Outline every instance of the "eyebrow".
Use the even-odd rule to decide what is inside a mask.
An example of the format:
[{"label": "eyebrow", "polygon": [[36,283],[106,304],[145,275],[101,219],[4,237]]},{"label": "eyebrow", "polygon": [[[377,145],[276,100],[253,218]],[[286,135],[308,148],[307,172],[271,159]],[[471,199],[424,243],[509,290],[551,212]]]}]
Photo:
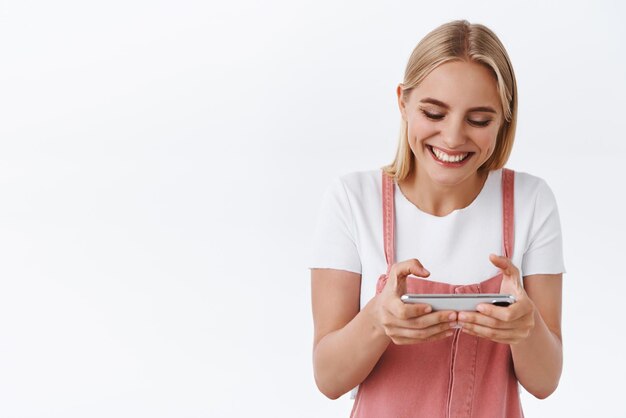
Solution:
[{"label": "eyebrow", "polygon": [[[420,100],[421,103],[426,103],[433,104],[440,107],[447,109],[451,109],[449,105],[436,99],[432,98],[425,98]],[[474,107],[467,110],[470,112],[487,112],[496,114],[497,113],[492,107],[486,106],[480,106],[478,107]]]}]

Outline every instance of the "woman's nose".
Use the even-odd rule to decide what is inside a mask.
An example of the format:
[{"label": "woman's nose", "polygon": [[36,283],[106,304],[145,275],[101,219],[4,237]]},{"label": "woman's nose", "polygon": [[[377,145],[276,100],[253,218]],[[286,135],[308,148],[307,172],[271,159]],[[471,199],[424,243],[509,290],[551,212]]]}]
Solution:
[{"label": "woman's nose", "polygon": [[463,121],[449,120],[443,131],[443,137],[445,145],[451,149],[456,148],[466,143],[467,139],[464,129],[464,125]]}]

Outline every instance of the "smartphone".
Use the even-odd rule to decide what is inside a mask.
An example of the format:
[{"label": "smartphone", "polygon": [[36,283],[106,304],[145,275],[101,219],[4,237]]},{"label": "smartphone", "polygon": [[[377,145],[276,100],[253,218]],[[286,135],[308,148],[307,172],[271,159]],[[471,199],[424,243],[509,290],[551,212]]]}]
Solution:
[{"label": "smartphone", "polygon": [[515,303],[515,296],[504,294],[406,294],[400,297],[404,303],[421,303],[430,305],[434,311],[450,310],[457,311],[476,311],[476,307],[482,303],[486,303],[505,307]]}]

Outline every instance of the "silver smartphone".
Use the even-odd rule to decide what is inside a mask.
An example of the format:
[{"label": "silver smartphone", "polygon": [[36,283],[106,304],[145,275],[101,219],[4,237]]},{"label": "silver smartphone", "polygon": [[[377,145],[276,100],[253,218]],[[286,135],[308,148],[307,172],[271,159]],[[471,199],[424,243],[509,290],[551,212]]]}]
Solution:
[{"label": "silver smartphone", "polygon": [[400,297],[404,303],[420,303],[430,305],[434,311],[450,310],[457,311],[476,311],[476,307],[482,303],[492,304],[498,306],[509,306],[516,301],[515,296],[504,294],[406,294]]}]

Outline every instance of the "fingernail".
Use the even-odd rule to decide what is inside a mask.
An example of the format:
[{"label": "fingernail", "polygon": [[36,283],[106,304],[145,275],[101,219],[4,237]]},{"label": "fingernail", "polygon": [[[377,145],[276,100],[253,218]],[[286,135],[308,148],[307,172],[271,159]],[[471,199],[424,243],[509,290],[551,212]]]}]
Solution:
[{"label": "fingernail", "polygon": [[459,320],[466,320],[467,318],[467,316],[465,314],[461,313],[460,313],[458,317]]},{"label": "fingernail", "polygon": [[432,307],[431,306],[427,306],[424,310],[425,313],[430,313],[432,311]]},{"label": "fingernail", "polygon": [[456,319],[456,313],[451,313],[449,316],[449,320],[451,320],[451,321]]}]

